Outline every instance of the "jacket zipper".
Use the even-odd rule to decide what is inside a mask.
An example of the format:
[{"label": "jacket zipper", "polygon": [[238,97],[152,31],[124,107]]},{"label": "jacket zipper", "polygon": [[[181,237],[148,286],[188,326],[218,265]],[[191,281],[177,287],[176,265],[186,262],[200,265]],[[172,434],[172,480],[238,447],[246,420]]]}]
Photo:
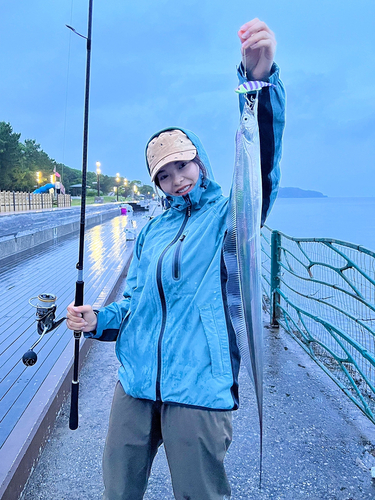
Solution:
[{"label": "jacket zipper", "polygon": [[186,237],[186,234],[184,234],[179,238],[179,242],[176,244],[176,248],[174,253],[173,268],[173,277],[176,281],[180,279],[180,260],[182,245],[183,242]]},{"label": "jacket zipper", "polygon": [[177,234],[173,240],[167,246],[163,251],[160,256],[157,265],[157,285],[161,302],[162,310],[162,321],[159,336],[158,342],[157,365],[156,392],[156,400],[161,402],[161,392],[160,388],[161,374],[161,354],[162,340],[164,333],[166,322],[166,317],[167,313],[165,296],[162,284],[162,279],[161,275],[162,271],[162,262],[165,255],[169,248],[177,242],[185,228],[186,225],[191,214],[191,203],[189,198],[189,204],[186,211],[185,217],[179,230]]}]

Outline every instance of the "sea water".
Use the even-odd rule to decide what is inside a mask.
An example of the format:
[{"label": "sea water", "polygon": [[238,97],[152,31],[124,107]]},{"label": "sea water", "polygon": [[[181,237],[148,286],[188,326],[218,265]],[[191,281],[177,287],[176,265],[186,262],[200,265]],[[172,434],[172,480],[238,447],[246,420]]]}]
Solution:
[{"label": "sea water", "polygon": [[290,236],[297,237],[331,238],[361,245],[375,252],[375,198],[344,198],[328,197],[326,198],[278,198],[266,222],[267,226],[280,231]]}]

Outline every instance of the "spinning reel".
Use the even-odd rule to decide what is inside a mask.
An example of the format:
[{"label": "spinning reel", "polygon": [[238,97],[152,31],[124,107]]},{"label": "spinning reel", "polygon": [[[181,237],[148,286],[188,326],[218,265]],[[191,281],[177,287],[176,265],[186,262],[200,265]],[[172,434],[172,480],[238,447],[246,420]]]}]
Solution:
[{"label": "spinning reel", "polygon": [[54,294],[43,293],[35,297],[29,298],[29,304],[36,309],[37,331],[40,337],[23,356],[22,359],[23,363],[27,366],[33,366],[37,361],[37,355],[34,351],[34,349],[42,340],[45,334],[57,328],[66,318],[64,317],[56,321],[55,320],[55,312],[57,307],[56,302],[57,297]]}]

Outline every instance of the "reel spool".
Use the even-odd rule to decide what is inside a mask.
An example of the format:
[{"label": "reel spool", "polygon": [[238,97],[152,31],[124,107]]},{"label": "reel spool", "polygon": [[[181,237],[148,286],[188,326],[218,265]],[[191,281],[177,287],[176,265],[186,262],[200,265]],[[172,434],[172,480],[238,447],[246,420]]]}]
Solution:
[{"label": "reel spool", "polygon": [[40,337],[23,356],[22,359],[23,363],[27,366],[33,366],[37,361],[37,355],[34,351],[34,349],[39,343],[41,341],[45,334],[57,328],[66,318],[64,317],[56,321],[55,321],[55,312],[57,308],[56,302],[57,298],[54,294],[43,293],[35,297],[29,298],[29,304],[36,309],[37,331]]}]

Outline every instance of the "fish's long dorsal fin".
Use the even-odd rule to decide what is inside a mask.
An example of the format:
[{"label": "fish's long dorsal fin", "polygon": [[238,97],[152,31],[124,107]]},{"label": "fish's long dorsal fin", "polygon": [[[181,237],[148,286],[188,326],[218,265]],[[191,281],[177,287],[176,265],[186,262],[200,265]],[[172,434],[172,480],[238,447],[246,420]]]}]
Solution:
[{"label": "fish's long dorsal fin", "polygon": [[239,85],[235,90],[236,93],[242,94],[255,93],[259,91],[264,87],[275,87],[275,85],[271,83],[262,81],[248,81]]}]

